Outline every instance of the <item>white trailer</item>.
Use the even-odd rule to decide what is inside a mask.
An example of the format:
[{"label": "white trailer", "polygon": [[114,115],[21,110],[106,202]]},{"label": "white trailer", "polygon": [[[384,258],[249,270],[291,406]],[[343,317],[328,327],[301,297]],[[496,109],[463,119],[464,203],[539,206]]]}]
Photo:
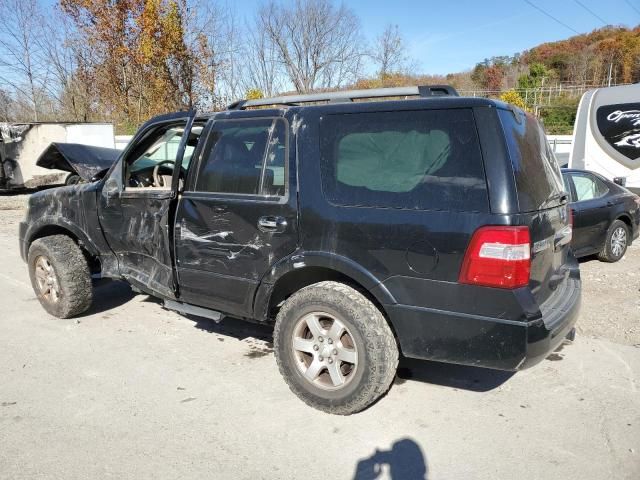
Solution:
[{"label": "white trailer", "polygon": [[611,179],[636,193],[640,193],[640,84],[601,88],[588,91],[581,98],[574,127],[572,147],[569,157],[569,168],[591,170]]},{"label": "white trailer", "polygon": [[65,179],[70,175],[69,171],[47,169],[36,165],[37,158],[53,143],[72,143],[114,149],[114,132],[113,125],[108,123],[40,123],[8,124],[0,124],[0,190],[8,190],[22,188],[30,188],[50,184],[58,184],[65,183]]}]

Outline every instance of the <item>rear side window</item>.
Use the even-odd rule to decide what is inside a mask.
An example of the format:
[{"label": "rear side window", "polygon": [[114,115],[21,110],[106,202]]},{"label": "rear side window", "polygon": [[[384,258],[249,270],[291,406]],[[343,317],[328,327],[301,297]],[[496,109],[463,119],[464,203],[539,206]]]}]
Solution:
[{"label": "rear side window", "polygon": [[471,110],[457,109],[346,114],[325,116],[321,122],[321,167],[323,192],[328,200],[339,205],[431,210],[488,211],[488,201],[484,171],[479,143]]},{"label": "rear side window", "polygon": [[608,191],[608,189],[604,183],[599,179],[591,175],[585,174],[572,174],[571,178],[573,182],[576,194],[576,201],[583,201],[596,199],[605,195]]},{"label": "rear side window", "polygon": [[284,196],[286,189],[286,123],[281,119],[245,119],[241,120],[225,120],[215,121],[207,139],[196,181],[196,191],[206,192],[251,195]]},{"label": "rear side window", "polygon": [[545,135],[537,120],[528,114],[520,117],[519,123],[511,111],[499,109],[499,113],[506,138],[508,149],[515,175],[520,211],[525,212],[534,211],[559,205],[560,198],[565,192],[560,170],[554,155],[550,148]]}]

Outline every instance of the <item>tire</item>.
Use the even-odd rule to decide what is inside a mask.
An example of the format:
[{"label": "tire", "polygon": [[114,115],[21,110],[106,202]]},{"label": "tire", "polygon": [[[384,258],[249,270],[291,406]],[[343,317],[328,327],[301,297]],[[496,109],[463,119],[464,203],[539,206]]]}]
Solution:
[{"label": "tire", "polygon": [[71,185],[75,185],[81,182],[81,178],[77,174],[73,173],[71,173],[66,177],[65,181],[65,185],[67,186]]},{"label": "tire", "polygon": [[373,403],[387,392],[395,376],[398,363],[398,349],[394,335],[384,316],[376,306],[358,291],[342,283],[327,281],[305,287],[287,299],[277,315],[274,333],[274,342],[276,359],[280,372],[293,393],[310,406],[330,414],[347,415],[359,412]]},{"label": "tire", "polygon": [[35,240],[30,247],[28,255],[28,266],[32,286],[37,297],[44,309],[50,314],[59,318],[69,318],[85,312],[91,306],[93,290],[90,271],[86,260],[79,246],[69,237],[65,235],[54,235]]},{"label": "tire", "polygon": [[625,254],[628,246],[629,238],[629,230],[626,224],[620,220],[615,220],[608,229],[604,246],[598,256],[599,260],[611,263],[619,261]]}]

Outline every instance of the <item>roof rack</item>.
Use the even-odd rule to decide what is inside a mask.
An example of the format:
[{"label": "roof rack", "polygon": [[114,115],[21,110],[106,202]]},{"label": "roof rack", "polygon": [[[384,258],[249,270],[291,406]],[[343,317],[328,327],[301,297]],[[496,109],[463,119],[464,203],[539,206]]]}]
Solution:
[{"label": "roof rack", "polygon": [[241,110],[249,107],[253,107],[273,105],[280,105],[295,106],[303,103],[322,102],[337,103],[350,102],[356,99],[365,99],[391,97],[413,96],[428,97],[451,96],[458,96],[457,91],[452,86],[446,85],[429,85],[425,86],[417,86],[353,90],[330,92],[296,95],[288,95],[270,98],[247,100],[241,100],[233,103],[226,108],[229,110]]}]

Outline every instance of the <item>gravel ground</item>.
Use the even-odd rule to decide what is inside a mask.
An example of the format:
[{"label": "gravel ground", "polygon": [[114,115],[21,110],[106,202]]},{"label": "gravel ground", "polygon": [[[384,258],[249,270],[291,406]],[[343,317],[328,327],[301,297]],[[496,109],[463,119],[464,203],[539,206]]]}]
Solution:
[{"label": "gravel ground", "polygon": [[177,478],[304,479],[498,479],[591,480],[640,478],[640,374],[638,280],[640,248],[633,247],[623,261],[612,265],[592,260],[582,262],[584,297],[577,340],[535,367],[516,374],[430,362],[404,361],[391,391],[366,412],[348,417],[330,416],[307,407],[290,392],[277,372],[269,329],[226,318],[221,324],[164,310],[158,302],[146,295],[136,295],[122,282],[102,282],[96,286],[94,304],[88,313],[77,319],[61,320],[47,316],[33,295],[25,266],[18,254],[17,226],[23,215],[20,198],[0,197],[0,366],[0,479],[172,479]]}]

